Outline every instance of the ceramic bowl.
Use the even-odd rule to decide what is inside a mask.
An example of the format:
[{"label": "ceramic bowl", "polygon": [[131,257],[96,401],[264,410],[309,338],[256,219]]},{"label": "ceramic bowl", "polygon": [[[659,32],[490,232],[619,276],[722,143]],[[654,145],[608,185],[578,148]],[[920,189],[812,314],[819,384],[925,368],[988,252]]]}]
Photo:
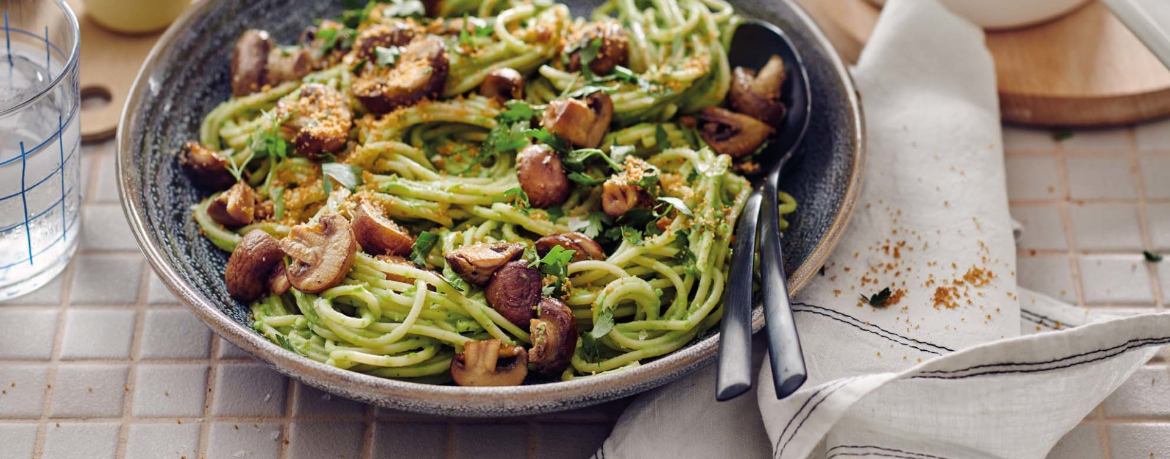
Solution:
[{"label": "ceramic bowl", "polygon": [[[173,154],[187,140],[197,139],[202,116],[230,96],[229,64],[232,45],[243,30],[250,28],[268,29],[279,43],[293,42],[299,32],[315,18],[338,15],[341,3],[312,0],[198,1],[166,31],[147,59],[128,98],[118,133],[118,180],[123,207],[136,238],[154,270],[175,295],[223,338],[279,371],[308,385],[346,397],[404,411],[467,417],[494,417],[558,411],[591,405],[638,393],[677,379],[715,360],[719,336],[713,331],[677,351],[628,370],[563,382],[496,388],[427,385],[374,377],[325,365],[285,350],[250,329],[247,307],[227,297],[222,275],[228,256],[202,237],[189,209],[203,197],[184,177]],[[817,272],[841,236],[860,190],[863,150],[863,122],[859,99],[844,64],[808,15],[792,2],[769,0],[733,1],[741,14],[770,21],[785,31],[802,53],[812,87],[812,121],[803,142],[803,161],[784,178],[780,187],[794,195],[801,205],[783,239],[792,291],[799,291]],[[595,4],[578,1],[570,2],[575,15],[587,14]],[[758,306],[753,315],[753,330],[759,330],[764,322]]]}]

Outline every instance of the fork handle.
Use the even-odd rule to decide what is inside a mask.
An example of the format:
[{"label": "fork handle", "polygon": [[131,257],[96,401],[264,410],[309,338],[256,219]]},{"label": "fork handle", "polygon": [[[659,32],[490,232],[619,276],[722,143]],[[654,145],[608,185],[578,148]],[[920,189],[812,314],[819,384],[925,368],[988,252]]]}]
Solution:
[{"label": "fork handle", "polygon": [[716,401],[725,401],[735,398],[749,390],[752,385],[752,343],[751,324],[753,268],[756,249],[757,224],[759,219],[762,193],[758,187],[748,198],[737,226],[736,237],[725,294],[718,360]]},{"label": "fork handle", "polygon": [[777,398],[782,399],[794,393],[807,380],[807,372],[791,308],[781,250],[777,192],[778,174],[774,174],[764,181],[760,229],[762,291],[769,355]]}]

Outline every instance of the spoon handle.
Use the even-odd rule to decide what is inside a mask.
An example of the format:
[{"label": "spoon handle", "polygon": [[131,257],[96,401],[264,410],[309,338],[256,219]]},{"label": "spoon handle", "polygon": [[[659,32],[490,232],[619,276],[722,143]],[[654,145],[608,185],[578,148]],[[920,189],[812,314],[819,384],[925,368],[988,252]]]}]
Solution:
[{"label": "spoon handle", "polygon": [[764,180],[760,229],[762,293],[770,360],[777,398],[782,399],[794,393],[807,380],[807,372],[791,308],[781,250],[776,180],[778,173]]},{"label": "spoon handle", "polygon": [[724,310],[722,319],[718,360],[716,401],[726,401],[737,397],[750,389],[752,384],[752,342],[751,323],[753,268],[756,249],[756,238],[762,194],[758,187],[749,197],[741,214],[741,218],[737,226],[736,237],[725,294]]}]

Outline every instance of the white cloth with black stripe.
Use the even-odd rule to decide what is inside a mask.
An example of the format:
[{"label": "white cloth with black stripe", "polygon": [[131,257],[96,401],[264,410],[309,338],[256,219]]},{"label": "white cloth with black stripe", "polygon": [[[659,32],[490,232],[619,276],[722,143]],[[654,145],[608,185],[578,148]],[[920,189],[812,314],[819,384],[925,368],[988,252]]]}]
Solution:
[{"label": "white cloth with black stripe", "polygon": [[[854,72],[866,111],[868,148],[863,194],[845,236],[822,275],[798,296],[795,313],[811,378],[801,390],[784,400],[776,401],[767,364],[763,364],[754,392],[727,403],[714,402],[714,367],[639,397],[624,414],[597,456],[607,458],[740,458],[873,457],[907,459],[1045,458],[1052,446],[1164,344],[1170,342],[1170,313],[1107,320],[1016,286],[1015,249],[1007,201],[994,68],[981,31],[932,0],[890,0]],[[882,309],[861,303],[859,295],[871,295],[889,286],[897,302]]]}]

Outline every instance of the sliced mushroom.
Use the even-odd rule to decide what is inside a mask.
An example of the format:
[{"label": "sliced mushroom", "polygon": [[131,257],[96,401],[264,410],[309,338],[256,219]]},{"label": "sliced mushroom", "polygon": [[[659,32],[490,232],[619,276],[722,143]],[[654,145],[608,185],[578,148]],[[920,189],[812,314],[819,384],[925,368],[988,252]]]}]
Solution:
[{"label": "sliced mushroom", "polygon": [[275,204],[273,200],[258,201],[255,206],[253,221],[263,221],[275,218]]},{"label": "sliced mushroom", "polygon": [[545,208],[564,203],[571,190],[571,184],[558,154],[548,147],[543,145],[531,145],[521,150],[517,155],[517,176],[522,189],[528,197],[531,205],[537,208]]},{"label": "sliced mushroom", "polygon": [[352,82],[353,95],[370,111],[377,114],[387,113],[401,107],[412,105],[424,99],[438,97],[446,80],[449,66],[445,46],[441,40],[434,38],[414,40],[403,49],[391,67],[380,67],[372,63],[367,63],[361,75]]},{"label": "sliced mushroom", "polygon": [[619,178],[611,177],[602,185],[602,208],[605,213],[612,218],[616,218],[624,214],[631,209],[638,207],[646,199],[644,196],[645,192],[638,186],[625,180]]},{"label": "sliced mushroom", "polygon": [[701,133],[702,138],[717,153],[729,155],[734,158],[739,158],[750,154],[760,147],[764,142],[774,131],[771,127],[750,116],[715,107],[706,107],[701,110],[699,117],[703,122]]},{"label": "sliced mushroom", "polygon": [[267,284],[269,291],[276,295],[281,295],[287,292],[291,287],[291,283],[287,276],[287,269],[282,261],[274,266],[267,280]]},{"label": "sliced mushroom", "polygon": [[511,68],[505,67],[491,70],[479,87],[479,93],[484,96],[489,98],[493,98],[502,103],[508,100],[523,98],[524,80],[523,76],[517,71]]},{"label": "sliced mushroom", "polygon": [[321,215],[316,224],[310,223],[301,224],[293,227],[286,238],[281,241],[281,247],[290,257],[292,261],[287,268],[287,276],[292,285],[302,292],[315,294],[339,284],[345,277],[356,260],[357,243],[349,222],[342,216],[335,214]]},{"label": "sliced mushroom", "polygon": [[358,205],[353,213],[352,226],[358,243],[365,252],[375,255],[387,254],[405,256],[410,254],[414,239],[408,231],[387,218],[382,208],[374,203],[367,201]]},{"label": "sliced mushroom", "polygon": [[463,352],[458,354],[453,358],[450,369],[451,375],[455,383],[461,386],[519,386],[527,375],[527,353],[523,347],[504,345],[498,340],[485,340],[483,341],[471,341],[466,344]]},{"label": "sliced mushroom", "polygon": [[305,49],[297,47],[275,47],[269,51],[265,75],[264,84],[274,86],[287,81],[299,80],[312,71],[312,61],[310,53]]},{"label": "sliced mushroom", "polygon": [[579,232],[573,232],[571,233],[564,233],[554,234],[542,237],[535,242],[535,247],[539,255],[543,257],[556,246],[559,246],[566,250],[570,250],[574,251],[572,262],[588,260],[605,260],[607,257],[601,246],[595,241],[589,237]]},{"label": "sliced mushroom", "polygon": [[541,274],[536,268],[530,267],[528,261],[523,259],[507,263],[493,274],[485,290],[485,296],[488,304],[510,322],[520,327],[524,327],[534,316],[534,309],[541,298],[542,285]]},{"label": "sliced mushroom", "polygon": [[732,85],[729,94],[731,106],[737,111],[757,119],[770,126],[779,126],[786,114],[786,106],[780,99],[782,85],[786,77],[783,61],[780,57],[773,55],[768,62],[758,73],[753,70],[740,67],[734,68]]},{"label": "sliced mushroom", "polygon": [[569,365],[575,350],[578,338],[577,324],[571,310],[559,300],[545,297],[541,300],[537,308],[540,317],[530,321],[530,329],[532,345],[530,352],[530,363],[534,364],[535,372],[543,376],[559,376]]},{"label": "sliced mushroom", "polygon": [[595,148],[599,146],[608,129],[613,116],[613,102],[609,95],[602,91],[591,93],[583,99],[571,99],[557,100],[550,102],[543,114],[541,122],[543,126],[551,132],[563,138],[570,143],[581,148]]},{"label": "sliced mushroom", "polygon": [[203,147],[198,142],[188,142],[181,147],[178,157],[181,168],[188,177],[192,184],[199,188],[210,191],[218,191],[226,189],[236,183],[236,179],[228,170],[228,161],[210,150]]},{"label": "sliced mushroom", "polygon": [[460,247],[445,255],[445,259],[449,267],[464,280],[478,286],[484,286],[491,278],[492,274],[509,262],[517,259],[523,254],[524,246],[517,243],[500,243],[483,243]]},{"label": "sliced mushroom", "polygon": [[236,43],[230,64],[232,95],[236,97],[244,96],[260,90],[264,84],[269,54],[272,47],[272,41],[267,32],[262,30],[250,29],[242,34]]},{"label": "sliced mushroom", "polygon": [[412,42],[415,37],[415,30],[404,23],[396,23],[389,25],[375,25],[364,30],[355,38],[354,46],[357,58],[373,62],[376,58],[376,51],[378,47],[388,48],[405,46]]},{"label": "sliced mushroom", "polygon": [[210,202],[207,208],[208,215],[215,221],[227,227],[238,227],[250,224],[253,220],[256,200],[254,190],[246,183],[241,181],[237,183]]},{"label": "sliced mushroom", "polygon": [[315,158],[319,153],[330,153],[339,151],[345,147],[349,132],[353,124],[353,115],[343,95],[331,87],[316,83],[311,83],[301,86],[299,97],[294,100],[284,100],[279,103],[276,110],[276,118],[284,121],[281,128],[294,136],[294,143],[297,153]]},{"label": "sliced mushroom", "polygon": [[[393,255],[376,255],[375,259],[385,263],[394,264],[398,264],[414,268],[416,266],[409,260],[401,256]],[[387,273],[385,278],[388,280],[400,282],[408,284],[413,284],[413,279],[403,276],[395,274]],[[428,285],[428,289],[435,290],[434,285]]]},{"label": "sliced mushroom", "polygon": [[246,303],[256,300],[263,294],[270,275],[276,265],[281,264],[284,256],[280,243],[270,235],[262,230],[256,229],[245,234],[231,254],[225,270],[225,285],[229,295],[238,301]]},{"label": "sliced mushroom", "polygon": [[595,40],[599,40],[598,52],[595,58],[588,64],[592,73],[599,75],[605,75],[611,72],[616,66],[625,64],[628,60],[628,39],[622,26],[616,22],[590,24],[582,33],[582,38],[577,42],[576,49],[570,56],[566,69],[572,73],[581,70],[581,49],[592,45]]}]

